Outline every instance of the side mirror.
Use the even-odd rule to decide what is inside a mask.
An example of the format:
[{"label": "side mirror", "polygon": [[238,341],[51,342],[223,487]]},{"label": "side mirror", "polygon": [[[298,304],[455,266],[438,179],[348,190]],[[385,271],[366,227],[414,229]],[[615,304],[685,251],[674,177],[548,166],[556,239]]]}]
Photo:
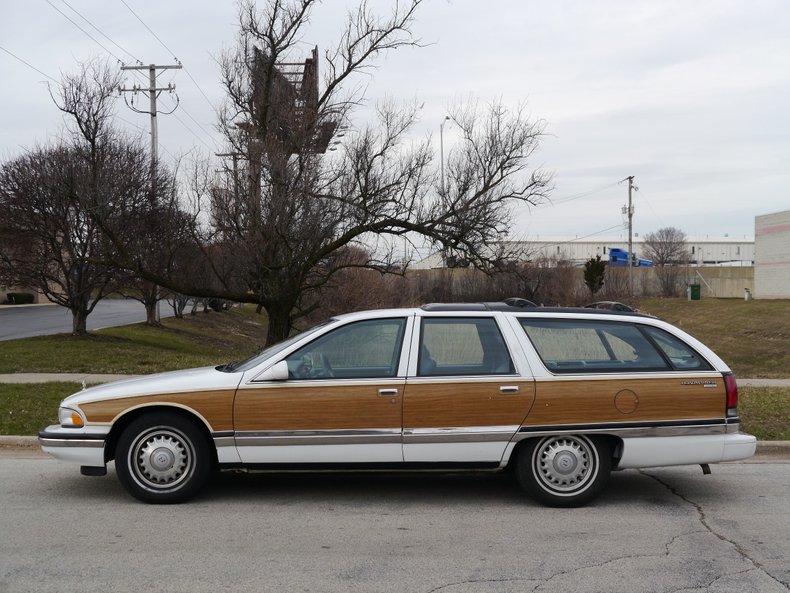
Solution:
[{"label": "side mirror", "polygon": [[255,378],[255,381],[286,381],[289,377],[288,361],[283,360],[271,367]]}]

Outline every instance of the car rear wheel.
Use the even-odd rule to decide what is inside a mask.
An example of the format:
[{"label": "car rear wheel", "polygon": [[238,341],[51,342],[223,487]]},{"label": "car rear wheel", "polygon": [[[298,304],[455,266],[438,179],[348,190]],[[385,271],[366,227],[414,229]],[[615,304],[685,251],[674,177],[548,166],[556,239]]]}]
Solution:
[{"label": "car rear wheel", "polygon": [[150,503],[178,503],[190,499],[203,487],[210,474],[210,449],[205,435],[192,421],[177,414],[166,412],[158,412],[145,415],[133,421],[123,432],[118,441],[115,458],[116,471],[120,481],[132,495],[142,501]]},{"label": "car rear wheel", "polygon": [[611,454],[608,442],[603,437],[590,437],[583,435],[556,435],[537,439],[532,439],[523,444],[516,462],[516,472],[519,482],[525,491],[534,499],[548,506],[559,507],[577,507],[585,504],[599,494],[608,479],[611,468]]}]

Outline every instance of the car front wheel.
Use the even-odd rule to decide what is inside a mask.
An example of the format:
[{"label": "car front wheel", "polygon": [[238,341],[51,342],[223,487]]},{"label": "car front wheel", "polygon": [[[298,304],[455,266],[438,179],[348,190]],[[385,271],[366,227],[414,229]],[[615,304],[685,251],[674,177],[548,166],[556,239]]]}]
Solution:
[{"label": "car front wheel", "polygon": [[516,472],[520,484],[531,497],[547,506],[558,507],[577,507],[585,504],[599,494],[608,479],[611,468],[611,454],[609,445],[605,438],[580,435],[556,435],[537,439],[531,439],[524,444],[517,459]]},{"label": "car front wheel", "polygon": [[115,458],[116,471],[120,481],[132,495],[142,501],[150,503],[179,503],[190,499],[203,487],[210,474],[210,449],[203,432],[191,421],[177,414],[166,412],[158,412],[145,415],[133,421],[123,432],[118,441]]}]

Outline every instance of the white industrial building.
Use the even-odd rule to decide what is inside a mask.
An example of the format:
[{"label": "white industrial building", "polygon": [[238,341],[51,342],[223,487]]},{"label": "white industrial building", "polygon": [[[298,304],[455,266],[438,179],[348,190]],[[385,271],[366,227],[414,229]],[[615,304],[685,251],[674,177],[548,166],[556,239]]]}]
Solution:
[{"label": "white industrial building", "polygon": [[775,298],[790,298],[790,210],[755,217],[755,251],[754,288],[756,297],[768,299]]},{"label": "white industrial building", "polygon": [[[628,246],[627,240],[620,238],[590,240],[586,239],[565,239],[535,240],[503,243],[504,251],[520,253],[525,260],[552,259],[559,259],[581,265],[589,259],[600,255],[602,259],[608,259],[610,249],[615,248],[627,250]],[[727,237],[715,239],[706,238],[687,238],[687,244],[691,258],[689,264],[699,266],[754,266],[755,250],[755,241],[746,239],[736,239]],[[415,269],[426,269],[445,267],[440,253],[434,253],[410,266]],[[633,240],[633,249],[639,258],[646,258],[643,239],[638,237]]]}]

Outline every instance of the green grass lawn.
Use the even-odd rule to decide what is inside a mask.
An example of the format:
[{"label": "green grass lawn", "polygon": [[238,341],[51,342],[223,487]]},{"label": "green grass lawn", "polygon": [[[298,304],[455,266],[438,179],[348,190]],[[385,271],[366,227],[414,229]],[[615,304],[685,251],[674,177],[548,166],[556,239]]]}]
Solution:
[{"label": "green grass lawn", "polygon": [[251,307],[249,311],[234,309],[228,312],[187,315],[183,319],[165,318],[160,328],[138,324],[101,330],[84,337],[76,337],[66,334],[38,337],[0,342],[0,373],[33,372],[61,372],[142,374],[217,364],[247,357],[260,349],[265,340],[265,317],[255,315]]},{"label": "green grass lawn", "polygon": [[[45,383],[41,384],[0,384],[0,434],[15,435],[35,435],[42,428],[57,421],[57,408],[63,398],[81,389],[81,385],[77,383]],[[739,411],[743,422],[742,429],[756,436],[761,440],[790,440],[790,389],[749,387],[741,389]]]},{"label": "green grass lawn", "polygon": [[57,412],[61,400],[67,396],[81,389],[81,384],[75,383],[62,383],[21,384],[0,384],[0,434],[7,435],[35,435],[43,428],[58,421]]},{"label": "green grass lawn", "polygon": [[689,301],[685,299],[643,299],[639,305],[641,311],[652,314],[681,328],[701,341],[717,353],[733,370],[738,377],[761,378],[790,378],[790,300],[760,300],[746,301],[735,299],[719,299],[707,298],[699,301]]},{"label": "green grass lawn", "polygon": [[[189,315],[182,319],[165,319],[160,329],[141,324],[101,330],[83,338],[61,335],[0,342],[0,373],[33,372],[123,373],[141,374],[217,364],[246,357],[260,349],[265,339],[265,317],[256,315],[252,306],[227,312]],[[790,374],[790,301],[743,301],[732,299],[704,299],[700,301],[688,301],[684,299],[645,299],[640,304],[640,309],[675,324],[704,342],[721,356],[740,377],[787,378]],[[43,384],[0,384],[0,434],[35,434],[41,427],[56,421],[57,404],[64,397],[80,389],[80,385],[68,383]],[[740,407],[744,430],[764,440],[790,440],[790,389],[760,388],[742,388]]]},{"label": "green grass lawn", "polygon": [[753,434],[761,440],[790,440],[790,388],[767,388],[745,387],[739,389],[739,411],[742,421],[741,429],[745,432]]}]

